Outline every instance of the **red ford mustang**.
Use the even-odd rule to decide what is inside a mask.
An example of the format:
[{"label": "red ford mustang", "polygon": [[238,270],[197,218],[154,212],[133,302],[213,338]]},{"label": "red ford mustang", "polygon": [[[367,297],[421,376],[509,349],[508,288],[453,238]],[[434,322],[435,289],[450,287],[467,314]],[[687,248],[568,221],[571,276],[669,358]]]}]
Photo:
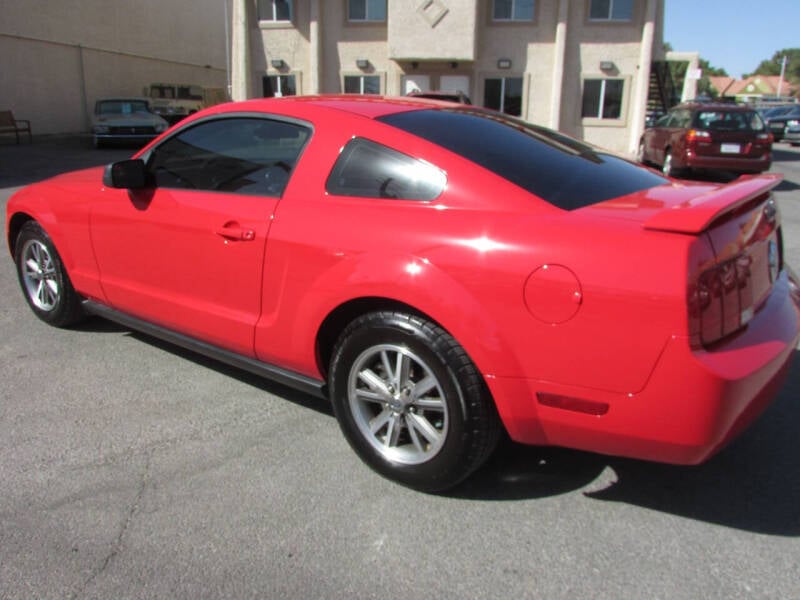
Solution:
[{"label": "red ford mustang", "polygon": [[383,475],[421,490],[442,490],[463,480],[489,456],[503,428],[514,440],[683,464],[702,462],[751,422],[778,390],[798,341],[800,298],[797,281],[783,261],[780,217],[770,191],[780,179],[773,176],[744,177],[730,184],[680,183],[551,131],[481,109],[419,100],[324,96],[251,101],[214,107],[182,122],[127,161],[56,177],[19,191],[7,204],[7,238],[26,300],[39,319],[64,327],[89,314],[99,315],[331,400],[344,435],[363,460]]}]

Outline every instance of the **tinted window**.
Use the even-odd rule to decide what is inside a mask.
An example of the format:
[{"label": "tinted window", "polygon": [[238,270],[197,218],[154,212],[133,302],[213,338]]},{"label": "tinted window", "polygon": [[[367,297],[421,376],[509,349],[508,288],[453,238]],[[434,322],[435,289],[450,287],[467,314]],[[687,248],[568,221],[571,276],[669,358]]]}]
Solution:
[{"label": "tinted window", "polygon": [[591,0],[590,7],[590,20],[630,20],[632,16],[632,10],[633,0]]},{"label": "tinted window", "polygon": [[754,111],[701,110],[696,113],[694,119],[694,128],[715,131],[764,131],[764,125],[759,115]]},{"label": "tinted window", "polygon": [[617,79],[586,79],[584,83],[582,106],[582,118],[619,119],[621,115],[624,81]]},{"label": "tinted window", "polygon": [[387,11],[386,4],[386,0],[348,0],[348,19],[352,21],[385,21]]},{"label": "tinted window", "polygon": [[344,93],[365,94],[380,94],[380,76],[374,75],[368,75],[366,76],[344,76]]},{"label": "tinted window", "polygon": [[533,0],[494,0],[492,13],[494,20],[532,20],[534,13],[534,4]]},{"label": "tinted window", "polygon": [[366,139],[356,138],[348,143],[341,153],[326,183],[326,190],[332,194],[364,197],[412,200],[433,200],[443,191],[446,181],[444,173],[436,167]]},{"label": "tinted window", "polygon": [[484,107],[489,108],[515,116],[520,116],[522,112],[523,79],[518,77],[507,77],[505,78],[488,78],[485,80],[484,99]]},{"label": "tinted window", "polygon": [[456,153],[561,208],[571,210],[660,185],[668,181],[657,174],[558,133],[498,114],[474,110],[430,109],[382,116],[379,120],[428,140]]},{"label": "tinted window", "polygon": [[158,187],[220,191],[279,197],[288,182],[290,174],[310,134],[309,128],[298,124],[258,118],[226,118],[202,123],[186,129],[171,137],[153,150],[148,160],[148,168]]}]

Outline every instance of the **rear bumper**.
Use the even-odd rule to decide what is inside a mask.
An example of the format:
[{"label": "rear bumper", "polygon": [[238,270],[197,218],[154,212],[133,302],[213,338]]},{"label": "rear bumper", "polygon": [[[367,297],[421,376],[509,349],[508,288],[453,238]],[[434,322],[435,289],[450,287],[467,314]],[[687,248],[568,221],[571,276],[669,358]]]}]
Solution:
[{"label": "rear bumper", "polygon": [[[572,386],[555,385],[522,378],[496,378],[487,380],[510,436],[518,442],[541,445],[557,445],[607,454],[679,464],[696,464],[707,459],[748,426],[766,407],[779,391],[789,370],[800,336],[800,298],[791,289],[788,273],[784,270],[769,299],[744,331],[712,350],[693,350],[684,337],[674,337],[666,345],[645,387],[639,392],[623,395]],[[571,409],[543,405],[537,398],[538,392],[578,399]],[[605,414],[591,414],[574,409],[587,404],[607,407]]]},{"label": "rear bumper", "polygon": [[740,173],[760,173],[769,169],[771,165],[771,152],[765,154],[760,158],[709,156],[704,156],[691,153],[684,156],[684,165],[689,168],[696,169],[722,170]]}]

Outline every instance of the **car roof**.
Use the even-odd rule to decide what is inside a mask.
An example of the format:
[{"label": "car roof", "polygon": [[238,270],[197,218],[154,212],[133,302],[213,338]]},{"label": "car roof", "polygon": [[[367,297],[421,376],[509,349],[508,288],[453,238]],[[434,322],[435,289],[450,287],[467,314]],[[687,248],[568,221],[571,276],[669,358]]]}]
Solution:
[{"label": "car roof", "polygon": [[422,98],[350,94],[340,95],[294,96],[286,96],[278,98],[263,98],[219,105],[219,112],[238,112],[250,110],[264,112],[298,109],[304,112],[309,108],[316,107],[341,111],[356,115],[374,119],[378,117],[396,113],[437,107],[441,107],[441,103],[436,101]]},{"label": "car roof", "polygon": [[756,110],[752,106],[739,104],[720,102],[689,102],[674,107],[674,109],[704,110],[713,111],[725,111],[748,112]]},{"label": "car roof", "polygon": [[107,97],[97,98],[95,102],[105,102],[109,101],[124,102],[139,101],[149,103],[150,99],[146,97],[132,96],[121,96],[117,97]]}]

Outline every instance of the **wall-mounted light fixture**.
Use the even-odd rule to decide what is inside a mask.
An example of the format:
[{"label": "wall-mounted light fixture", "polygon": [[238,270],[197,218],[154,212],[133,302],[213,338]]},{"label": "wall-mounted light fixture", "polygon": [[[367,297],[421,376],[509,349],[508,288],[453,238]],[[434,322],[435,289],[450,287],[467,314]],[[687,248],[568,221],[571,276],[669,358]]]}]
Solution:
[{"label": "wall-mounted light fixture", "polygon": [[412,69],[417,69],[419,66],[419,62],[415,61],[412,61],[411,64]]},{"label": "wall-mounted light fixture", "polygon": [[370,65],[370,63],[368,59],[362,58],[358,58],[356,61],[356,66],[360,69],[367,69]]},{"label": "wall-mounted light fixture", "polygon": [[452,62],[450,62],[449,65],[451,69],[457,69],[459,65],[458,62],[454,61]]},{"label": "wall-mounted light fixture", "polygon": [[282,70],[285,66],[285,62],[280,58],[273,58],[270,63],[273,68],[277,70]]},{"label": "wall-mounted light fixture", "polygon": [[601,71],[610,71],[615,69],[616,68],[614,62],[609,60],[603,60],[605,61],[601,61],[599,66]]},{"label": "wall-mounted light fixture", "polygon": [[511,59],[506,58],[502,58],[497,61],[497,68],[500,69],[509,69],[512,67],[512,63]]}]

